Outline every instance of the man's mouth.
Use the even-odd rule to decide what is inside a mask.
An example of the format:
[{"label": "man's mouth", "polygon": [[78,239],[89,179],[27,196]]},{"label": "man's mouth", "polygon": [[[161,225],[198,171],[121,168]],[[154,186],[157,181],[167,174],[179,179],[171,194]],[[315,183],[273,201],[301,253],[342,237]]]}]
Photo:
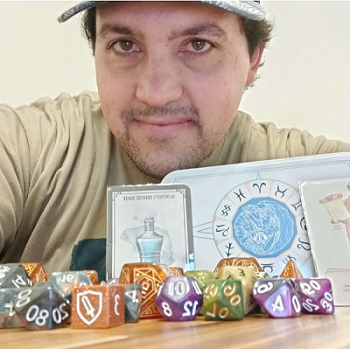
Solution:
[{"label": "man's mouth", "polygon": [[193,120],[186,118],[163,119],[155,120],[149,120],[146,118],[144,119],[134,119],[134,123],[139,127],[145,132],[149,134],[163,136],[170,136],[182,131],[193,125]]}]

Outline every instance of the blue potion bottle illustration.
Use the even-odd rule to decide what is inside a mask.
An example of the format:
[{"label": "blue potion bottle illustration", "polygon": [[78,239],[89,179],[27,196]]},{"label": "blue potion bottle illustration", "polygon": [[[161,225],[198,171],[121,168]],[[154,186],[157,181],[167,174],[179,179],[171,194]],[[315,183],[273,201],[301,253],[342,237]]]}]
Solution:
[{"label": "blue potion bottle illustration", "polygon": [[136,243],[139,253],[140,258],[140,262],[149,262],[160,263],[160,258],[163,241],[163,236],[157,234],[154,230],[154,223],[155,221],[153,216],[146,216],[144,220],[144,233],[140,235],[136,239]]}]

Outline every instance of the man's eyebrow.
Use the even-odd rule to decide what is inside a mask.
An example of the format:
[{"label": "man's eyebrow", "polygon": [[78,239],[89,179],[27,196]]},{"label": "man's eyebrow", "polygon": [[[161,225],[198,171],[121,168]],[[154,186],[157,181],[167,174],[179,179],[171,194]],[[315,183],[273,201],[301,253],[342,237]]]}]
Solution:
[{"label": "man's eyebrow", "polygon": [[169,39],[170,40],[183,36],[190,36],[205,35],[209,35],[214,36],[219,38],[227,36],[226,32],[222,29],[216,25],[210,24],[199,24],[192,27],[184,29],[184,30],[173,32]]},{"label": "man's eyebrow", "polygon": [[137,33],[129,27],[116,24],[110,24],[106,23],[102,25],[102,26],[97,32],[97,37],[103,38],[107,36],[109,34],[114,33],[124,35],[128,35],[132,36],[137,35],[142,37],[142,34],[137,32]]}]

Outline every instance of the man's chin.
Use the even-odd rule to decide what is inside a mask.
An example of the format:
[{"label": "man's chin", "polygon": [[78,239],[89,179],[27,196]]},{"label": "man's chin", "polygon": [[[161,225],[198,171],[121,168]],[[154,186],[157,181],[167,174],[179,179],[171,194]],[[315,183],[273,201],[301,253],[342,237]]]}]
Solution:
[{"label": "man's chin", "polygon": [[151,158],[141,159],[132,158],[133,162],[140,171],[148,176],[158,180],[162,180],[166,175],[174,171],[179,170],[197,167],[202,162],[196,159],[191,159],[177,158],[173,154],[169,154],[169,155],[166,159],[161,157],[150,159]]}]

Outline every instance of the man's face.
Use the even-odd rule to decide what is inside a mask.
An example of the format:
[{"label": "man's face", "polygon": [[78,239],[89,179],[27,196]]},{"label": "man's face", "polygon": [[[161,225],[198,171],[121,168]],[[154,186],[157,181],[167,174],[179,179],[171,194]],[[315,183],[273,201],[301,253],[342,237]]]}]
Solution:
[{"label": "man's face", "polygon": [[245,87],[253,81],[261,56],[261,49],[250,57],[246,39],[242,31],[241,19],[235,15],[210,6],[198,3],[189,3],[181,2],[130,2],[108,3],[98,6],[96,22],[97,33],[95,55],[97,81],[103,114],[110,129],[138,168],[147,175],[160,179],[173,170],[197,167],[208,157],[223,137],[232,122],[237,111]]}]

